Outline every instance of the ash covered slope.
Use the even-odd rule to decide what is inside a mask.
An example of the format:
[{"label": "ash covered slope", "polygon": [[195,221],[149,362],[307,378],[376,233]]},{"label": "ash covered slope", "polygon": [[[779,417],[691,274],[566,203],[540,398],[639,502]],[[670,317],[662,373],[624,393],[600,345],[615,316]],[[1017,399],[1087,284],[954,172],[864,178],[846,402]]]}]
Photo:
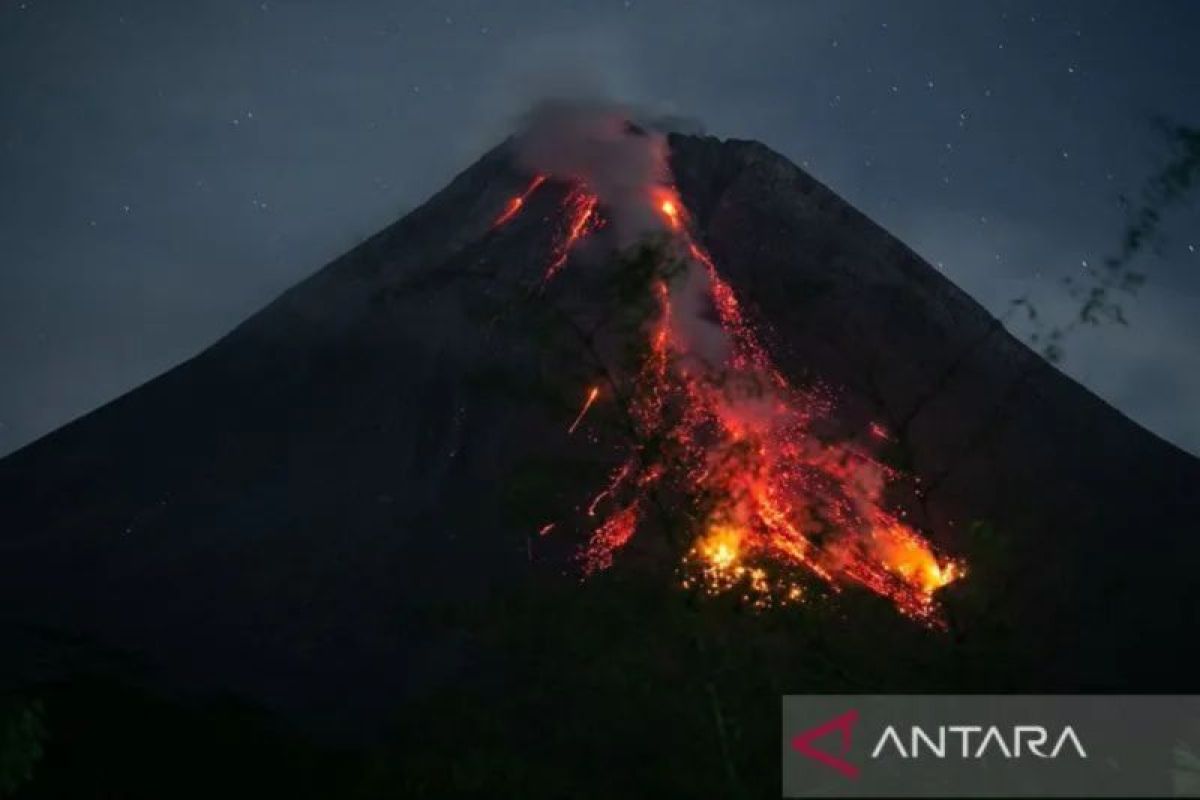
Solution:
[{"label": "ash covered slope", "polygon": [[[528,180],[501,147],[483,158],[427,204],[299,285],[193,360],[0,462],[0,503],[7,519],[0,543],[0,635],[18,644],[1,677],[8,683],[96,666],[97,651],[115,654],[122,667],[175,687],[230,690],[297,714],[359,723],[419,689],[481,671],[477,647],[426,610],[443,602],[474,603],[562,558],[544,556],[530,532],[578,498],[524,479],[529,460],[568,465],[591,478],[612,470],[611,449],[562,436],[589,376],[547,344],[545,331],[512,319],[511,297],[538,283],[552,254],[565,186],[549,186],[499,232],[490,223]],[[926,481],[927,493],[911,513],[935,540],[960,553],[980,530],[998,532],[1005,558],[969,577],[1012,624],[989,652],[990,687],[1184,687],[1190,669],[1178,654],[1196,631],[1195,540],[1200,464],[1124,418],[1014,342],[985,311],[889,235],[777,154],[755,143],[672,136],[670,165],[696,230],[789,378],[838,386],[847,424],[877,419],[892,431],[891,459]],[[562,273],[562,293],[586,293],[587,263]],[[972,666],[956,678],[962,685],[982,685]]]}]

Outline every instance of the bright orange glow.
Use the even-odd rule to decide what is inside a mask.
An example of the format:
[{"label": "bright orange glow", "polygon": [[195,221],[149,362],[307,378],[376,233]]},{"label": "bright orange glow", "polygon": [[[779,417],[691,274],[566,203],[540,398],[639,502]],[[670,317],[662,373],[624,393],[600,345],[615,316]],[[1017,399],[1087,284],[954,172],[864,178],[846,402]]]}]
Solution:
[{"label": "bright orange glow", "polygon": [[519,195],[510,198],[504,210],[493,223],[492,227],[496,228],[504,225],[517,215],[532,194],[546,180],[545,176],[540,174],[534,177],[526,189]]},{"label": "bright orange glow", "polygon": [[891,524],[878,528],[874,533],[878,551],[885,565],[905,580],[919,585],[926,591],[931,593],[953,581],[962,574],[961,567],[953,562],[940,563],[933,557],[925,543],[914,535],[912,531],[893,520]]},{"label": "bright orange glow", "polygon": [[678,214],[678,210],[674,203],[670,200],[665,200],[660,204],[660,209],[670,222],[673,227],[677,227],[679,223]]},{"label": "bright orange glow", "polygon": [[570,222],[565,235],[556,248],[554,257],[544,276],[544,281],[550,281],[564,265],[573,247],[586,235],[599,226],[600,222],[597,212],[598,197],[581,187],[575,187],[568,196],[565,202],[569,214]]},{"label": "bright orange glow", "polygon": [[699,541],[697,548],[702,557],[716,570],[728,570],[734,567],[738,561],[742,536],[738,528],[728,525],[714,525],[706,536]]},{"label": "bright orange glow", "polygon": [[674,190],[668,187],[659,186],[652,189],[652,198],[656,208],[670,229],[674,231],[680,230],[682,226],[681,205]]},{"label": "bright orange glow", "polygon": [[578,414],[568,429],[568,435],[572,434],[578,426],[599,395],[599,387],[592,387],[589,391],[585,401]]},{"label": "bright orange glow", "polygon": [[640,516],[640,503],[636,500],[610,516],[594,533],[584,554],[584,571],[590,573],[608,568],[613,562],[614,554],[627,543],[636,530]]},{"label": "bright orange glow", "polygon": [[[925,538],[884,505],[885,489],[900,476],[853,442],[829,442],[814,433],[814,425],[834,409],[828,391],[794,388],[778,369],[745,316],[734,290],[722,278],[711,255],[689,235],[686,210],[674,189],[656,185],[648,189],[648,200],[673,236],[674,256],[686,264],[684,276],[651,280],[653,311],[645,324],[646,345],[640,363],[614,389],[615,397],[624,397],[634,430],[628,456],[586,507],[586,519],[599,519],[583,555],[586,573],[608,567],[664,497],[687,506],[682,516],[695,522],[683,562],[683,586],[709,593],[732,592],[755,606],[804,601],[812,595],[804,585],[816,581],[836,591],[846,584],[858,585],[889,599],[902,614],[932,625],[941,625],[934,593],[964,575],[962,564],[938,556]],[[563,265],[572,246],[597,225],[597,197],[578,185],[565,201],[568,226],[546,276],[551,278]],[[704,286],[712,300],[716,321],[699,320],[673,307],[673,285]],[[720,359],[691,350],[696,326],[709,325],[703,337],[720,339]],[[593,386],[568,433],[577,428],[600,392]],[[887,431],[877,424],[869,427],[874,440],[887,439]]]}]

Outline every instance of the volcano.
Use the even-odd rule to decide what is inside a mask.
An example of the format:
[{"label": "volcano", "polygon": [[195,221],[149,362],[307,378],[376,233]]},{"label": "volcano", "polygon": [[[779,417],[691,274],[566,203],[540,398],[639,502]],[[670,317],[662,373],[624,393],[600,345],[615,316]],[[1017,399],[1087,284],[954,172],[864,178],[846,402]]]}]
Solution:
[{"label": "volcano", "polygon": [[[655,186],[603,190],[567,170],[537,169],[513,139],[486,154],[427,203],[303,281],[197,357],[0,461],[0,634],[4,688],[35,693],[96,674],[195,706],[216,695],[236,697],[323,741],[400,742],[390,759],[411,793],[459,784],[576,794],[701,791],[716,784],[775,792],[779,694],[812,691],[1194,690],[1200,551],[1200,462],[1131,422],[1014,339],[993,316],[901,243],[786,159],[761,144],[628,128],[620,136],[658,142],[666,173]],[[718,362],[757,402],[720,400],[698,376]],[[650,223],[623,222],[629,193],[644,189]]]}]

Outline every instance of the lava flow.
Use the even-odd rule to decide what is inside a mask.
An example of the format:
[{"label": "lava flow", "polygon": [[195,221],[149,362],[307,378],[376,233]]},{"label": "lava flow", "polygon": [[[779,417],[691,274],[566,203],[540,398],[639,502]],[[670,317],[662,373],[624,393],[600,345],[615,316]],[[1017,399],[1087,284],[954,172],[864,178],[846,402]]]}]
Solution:
[{"label": "lava flow", "polygon": [[589,391],[584,403],[577,416],[567,430],[568,435],[573,434],[599,395],[599,387],[592,387]]},{"label": "lava flow", "polygon": [[511,198],[502,213],[497,217],[492,226],[494,228],[503,226],[518,214],[530,197],[545,181],[545,175],[538,174],[534,177],[529,185],[522,193]]},{"label": "lava flow", "polygon": [[[684,504],[680,518],[693,520],[682,566],[682,585],[710,593],[736,591],[755,606],[801,600],[814,579],[836,590],[846,584],[858,584],[892,601],[902,614],[939,626],[935,592],[964,574],[960,562],[938,557],[921,535],[884,506],[883,493],[896,474],[855,443],[826,443],[813,434],[813,422],[830,411],[831,404],[820,393],[795,389],[776,368],[745,318],[732,288],[721,279],[713,260],[690,235],[686,209],[671,187],[653,186],[646,199],[671,235],[660,273],[649,284],[655,307],[643,329],[648,338],[641,363],[613,397],[624,397],[636,434],[628,457],[587,507],[587,517],[599,519],[582,556],[585,573],[607,568],[635,534],[652,503]],[[570,225],[546,275],[548,280],[561,269],[571,248],[597,223],[597,197],[577,183],[564,202]],[[595,388],[567,432],[573,432],[596,398]],[[705,297],[716,318],[695,311],[696,297]],[[666,270],[669,263],[683,264],[684,270]]]},{"label": "lava flow", "polygon": [[583,238],[601,224],[597,211],[598,198],[580,184],[572,188],[565,201],[569,222],[566,232],[556,247],[555,254],[544,276],[544,281],[549,281],[564,265],[573,247]]}]

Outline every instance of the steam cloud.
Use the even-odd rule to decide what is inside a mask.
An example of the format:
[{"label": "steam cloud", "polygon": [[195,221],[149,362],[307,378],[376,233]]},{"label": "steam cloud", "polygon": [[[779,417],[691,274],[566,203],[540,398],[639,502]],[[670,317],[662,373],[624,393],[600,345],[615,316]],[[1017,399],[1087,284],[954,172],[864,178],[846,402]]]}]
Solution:
[{"label": "steam cloud", "polygon": [[583,182],[598,199],[613,224],[622,247],[631,244],[644,234],[663,230],[664,222],[653,207],[653,187],[671,184],[665,135],[653,126],[654,120],[623,104],[600,100],[560,100],[544,100],[534,106],[522,119],[516,142],[517,161],[526,169],[558,178],[569,178]]},{"label": "steam cloud", "polygon": [[[664,190],[673,193],[665,131],[684,129],[699,130],[699,124],[678,116],[660,116],[626,104],[596,99],[551,99],[540,102],[524,115],[515,141],[519,164],[531,172],[581,181],[598,199],[615,230],[620,247],[636,243],[642,236],[667,230],[667,223],[657,205]],[[713,312],[710,284],[706,272],[689,261],[684,277],[671,290],[678,312],[673,319],[673,334],[681,342],[683,352],[711,367],[727,360],[732,345]]]}]

